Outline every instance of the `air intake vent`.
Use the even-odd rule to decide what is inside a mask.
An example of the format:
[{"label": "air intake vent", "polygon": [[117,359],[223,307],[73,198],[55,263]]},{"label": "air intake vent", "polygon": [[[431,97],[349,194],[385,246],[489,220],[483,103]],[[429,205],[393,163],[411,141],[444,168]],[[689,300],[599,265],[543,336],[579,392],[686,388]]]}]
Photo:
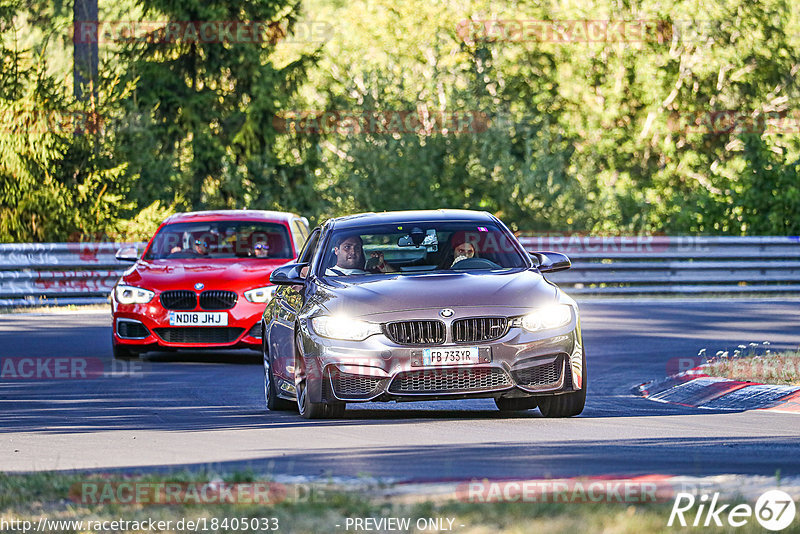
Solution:
[{"label": "air intake vent", "polygon": [[504,335],[508,329],[508,322],[506,318],[488,317],[474,318],[462,319],[454,321],[452,325],[452,333],[454,342],[466,342],[470,343],[479,342],[485,342],[498,339]]},{"label": "air intake vent", "polygon": [[209,290],[200,294],[199,301],[200,307],[205,310],[225,310],[233,308],[237,300],[237,294],[231,291],[213,290]]},{"label": "air intake vent", "polygon": [[240,336],[244,329],[231,327],[172,327],[168,328],[160,328],[154,329],[157,335],[166,342],[171,343],[197,343],[220,344],[232,343]]},{"label": "air intake vent", "polygon": [[461,369],[429,369],[404,372],[397,375],[389,387],[389,393],[409,393],[420,394],[451,393],[489,391],[507,388],[512,385],[510,378],[506,372],[498,368],[465,368]]},{"label": "air intake vent", "polygon": [[445,343],[445,325],[440,321],[421,320],[419,321],[409,321],[389,323],[385,325],[385,331],[387,336],[396,343],[404,345],[433,345]]},{"label": "air intake vent", "polygon": [[262,327],[260,322],[253,325],[248,332],[248,335],[255,338],[260,339],[262,338]]},{"label": "air intake vent", "polygon": [[340,372],[334,368],[327,378],[331,380],[336,397],[345,400],[365,400],[377,394],[382,380],[380,377],[357,375]]},{"label": "air intake vent", "polygon": [[117,324],[117,333],[120,338],[131,339],[145,339],[149,334],[149,332],[145,326],[139,321],[118,319]]},{"label": "air intake vent", "polygon": [[531,388],[554,387],[560,382],[566,356],[560,356],[553,361],[545,364],[512,371],[515,380],[521,386]]},{"label": "air intake vent", "polygon": [[193,310],[197,305],[197,296],[193,291],[183,290],[175,290],[171,291],[166,291],[161,294],[160,298],[162,306],[166,309],[173,310]]}]

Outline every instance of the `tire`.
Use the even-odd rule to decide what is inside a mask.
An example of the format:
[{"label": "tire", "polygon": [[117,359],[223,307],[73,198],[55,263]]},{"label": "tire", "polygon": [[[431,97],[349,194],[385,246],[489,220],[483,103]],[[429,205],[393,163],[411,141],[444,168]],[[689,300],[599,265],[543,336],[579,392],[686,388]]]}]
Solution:
[{"label": "tire", "polygon": [[117,344],[112,342],[112,354],[114,360],[131,360],[139,358],[139,353],[131,350],[127,348],[123,345]]},{"label": "tire", "polygon": [[585,352],[582,361],[582,389],[576,392],[561,395],[542,397],[539,398],[539,408],[543,416],[547,418],[556,418],[571,417],[579,415],[584,409],[588,385]]},{"label": "tire", "polygon": [[296,379],[296,399],[298,411],[301,416],[306,419],[320,419],[326,417],[330,412],[326,404],[322,403],[311,402],[307,393],[307,380],[305,377],[305,370],[302,355],[302,345],[299,333],[295,333],[295,376],[298,377],[298,371],[300,371],[299,380]]},{"label": "tire", "polygon": [[339,419],[344,417],[346,409],[346,403],[342,402],[336,402],[334,403],[330,403],[325,405],[327,410],[326,417],[330,418]]},{"label": "tire", "polygon": [[264,374],[264,386],[266,406],[269,411],[290,411],[295,409],[295,403],[279,397],[276,390],[274,376],[272,372],[272,367],[269,360],[269,355],[267,351],[267,343],[262,331],[262,350]]},{"label": "tire", "polygon": [[529,410],[534,409],[538,406],[538,399],[534,397],[526,397],[522,398],[494,398],[497,408],[502,412],[512,412]]}]

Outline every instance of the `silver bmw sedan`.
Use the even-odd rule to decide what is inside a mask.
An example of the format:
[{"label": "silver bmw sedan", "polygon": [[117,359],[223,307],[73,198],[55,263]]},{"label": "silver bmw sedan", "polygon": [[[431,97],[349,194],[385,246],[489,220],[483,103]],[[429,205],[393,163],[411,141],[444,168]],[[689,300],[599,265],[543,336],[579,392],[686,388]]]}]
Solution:
[{"label": "silver bmw sedan", "polygon": [[311,233],[297,261],[274,270],[269,281],[279,287],[262,316],[265,397],[269,410],[297,410],[304,418],[343,417],[347,403],[358,402],[493,398],[500,411],[540,410],[545,417],[568,417],[580,414],[585,404],[587,379],[578,308],[576,302],[541,274],[570,268],[568,257],[554,252],[527,252],[503,223],[490,213],[457,210],[364,213],[329,220]]}]

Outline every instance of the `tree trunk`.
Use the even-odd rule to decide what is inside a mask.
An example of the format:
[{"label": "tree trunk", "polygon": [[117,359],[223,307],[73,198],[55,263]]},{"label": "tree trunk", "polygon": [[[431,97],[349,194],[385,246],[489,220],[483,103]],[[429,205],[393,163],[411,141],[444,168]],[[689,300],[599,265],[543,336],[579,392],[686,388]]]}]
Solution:
[{"label": "tree trunk", "polygon": [[74,0],[73,13],[73,36],[74,64],[73,68],[74,96],[79,100],[85,100],[96,97],[96,85],[98,77],[98,5],[97,0]]}]

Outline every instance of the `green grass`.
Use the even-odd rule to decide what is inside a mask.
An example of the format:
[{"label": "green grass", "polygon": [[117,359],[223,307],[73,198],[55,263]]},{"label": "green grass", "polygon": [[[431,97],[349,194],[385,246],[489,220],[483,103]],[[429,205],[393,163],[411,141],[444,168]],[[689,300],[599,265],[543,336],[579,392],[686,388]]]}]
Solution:
[{"label": "green grass", "polygon": [[793,385],[800,386],[800,350],[796,351],[770,352],[759,354],[747,352],[743,354],[736,354],[733,358],[719,356],[713,358],[703,370],[710,376],[727,378],[736,380],[778,385]]},{"label": "green grass", "polygon": [[[121,519],[128,521],[172,521],[205,519],[209,532],[235,532],[231,529],[210,529],[212,518],[240,518],[244,519],[277,518],[280,532],[356,532],[345,528],[347,518],[384,517],[410,518],[412,527],[418,518],[438,518],[453,519],[454,533],[594,532],[617,533],[642,533],[675,532],[675,528],[666,526],[673,502],[638,504],[604,503],[581,504],[517,503],[470,503],[438,498],[434,502],[417,496],[388,497],[380,486],[358,489],[341,489],[329,484],[318,484],[297,493],[290,486],[289,498],[273,505],[241,504],[203,505],[84,504],[74,497],[74,485],[86,482],[202,482],[220,479],[219,475],[206,473],[186,473],[140,476],[37,473],[26,475],[0,475],[0,519],[38,522],[43,515],[52,520],[112,521]],[[251,473],[238,473],[224,478],[226,482],[254,482],[257,478]],[[735,531],[744,533],[761,531],[754,518],[749,523]],[[800,522],[796,521],[783,532],[800,532]],[[173,526],[161,532],[181,532]],[[75,529],[64,528],[58,532],[75,533]],[[90,527],[81,532],[99,532]],[[136,532],[130,529],[120,529],[116,532]],[[413,528],[404,532],[421,532]],[[255,532],[252,528],[238,532]]]}]

